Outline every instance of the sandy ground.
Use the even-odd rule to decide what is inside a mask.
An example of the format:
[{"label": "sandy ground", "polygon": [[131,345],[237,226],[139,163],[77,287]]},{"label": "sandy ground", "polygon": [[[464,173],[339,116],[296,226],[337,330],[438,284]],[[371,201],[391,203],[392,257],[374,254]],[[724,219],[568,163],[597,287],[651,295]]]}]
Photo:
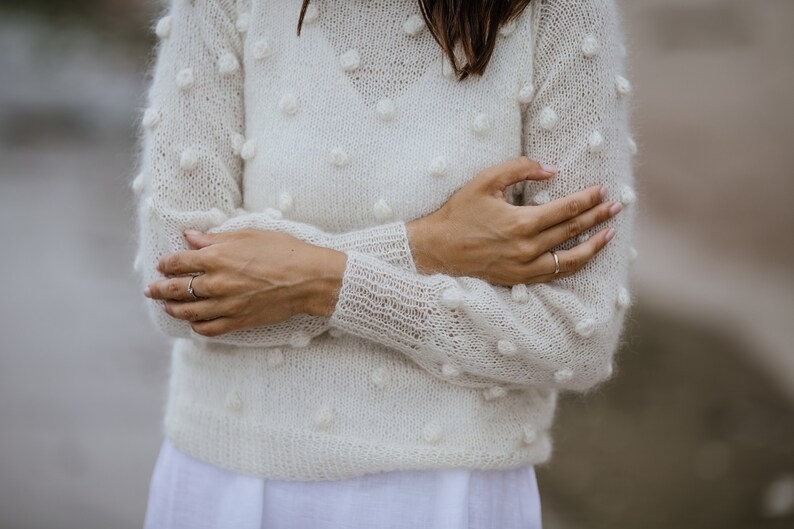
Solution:
[{"label": "sandy ground", "polygon": [[[632,57],[636,134],[641,149],[637,173],[641,215],[635,276],[637,296],[615,378],[590,396],[565,396],[559,409],[555,459],[539,472],[546,528],[774,528],[794,525],[794,325],[794,282],[792,278],[794,213],[790,207],[794,104],[791,100],[794,4],[785,0],[733,1],[725,0],[623,1]],[[83,100],[97,99],[111,130],[32,142],[54,124],[49,115],[0,122],[0,258],[4,286],[0,309],[0,528],[140,528],[150,475],[160,441],[160,418],[167,376],[168,340],[154,332],[144,313],[133,271],[132,195],[127,187],[135,154],[126,120],[135,115],[141,73],[118,77],[119,63],[100,65],[86,61],[92,80],[105,80],[113,89],[95,97],[86,84]],[[12,75],[0,79],[0,119],[18,98],[47,98],[46,72],[30,91]]]}]

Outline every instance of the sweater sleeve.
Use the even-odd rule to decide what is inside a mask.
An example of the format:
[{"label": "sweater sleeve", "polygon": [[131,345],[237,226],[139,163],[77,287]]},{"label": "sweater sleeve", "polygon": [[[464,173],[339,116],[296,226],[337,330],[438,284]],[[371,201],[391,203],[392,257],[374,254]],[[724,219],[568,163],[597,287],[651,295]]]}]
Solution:
[{"label": "sweater sleeve", "polygon": [[[241,177],[246,145],[238,141],[244,128],[243,74],[240,64],[242,40],[235,26],[235,0],[174,0],[168,14],[157,23],[156,32],[160,40],[142,128],[140,167],[132,186],[137,198],[138,253],[133,265],[145,285],[164,277],[155,269],[159,258],[168,253],[189,249],[182,230],[192,228],[215,233],[250,228],[285,232],[310,243],[342,251],[355,250],[402,270],[416,272],[408,241],[406,226],[402,220],[344,233],[328,233],[310,225],[283,219],[279,209],[269,208],[262,212],[250,212],[242,209]],[[146,299],[147,311],[158,329],[168,336],[254,346],[302,345],[329,328],[328,317],[299,314],[284,322],[233,332],[210,338],[195,333],[187,321],[174,318],[161,310],[159,301]]]},{"label": "sweater sleeve", "polygon": [[[630,297],[628,282],[635,208],[627,207],[620,214],[591,230],[590,234],[609,226],[616,229],[616,236],[577,273],[546,283],[503,287],[473,277],[452,277],[444,274],[418,275],[357,251],[349,252],[338,300],[331,318],[331,325],[399,350],[429,372],[453,384],[483,388],[487,398],[503,395],[507,389],[533,386],[584,392],[610,377]],[[624,77],[622,30],[615,0],[589,0],[585,2],[548,1],[531,3],[536,23],[533,68],[534,98],[526,104],[522,134],[524,155],[559,167],[559,174],[545,182],[527,182],[523,194],[523,205],[559,198],[599,182],[606,185],[612,198],[618,197],[626,206],[633,202],[632,142],[629,135],[628,82]],[[569,240],[555,249],[565,250],[580,242]]]}]

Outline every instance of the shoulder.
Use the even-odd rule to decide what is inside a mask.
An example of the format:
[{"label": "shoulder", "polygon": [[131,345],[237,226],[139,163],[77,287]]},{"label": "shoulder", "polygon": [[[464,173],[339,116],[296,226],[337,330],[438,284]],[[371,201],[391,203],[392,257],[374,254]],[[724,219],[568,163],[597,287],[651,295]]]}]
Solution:
[{"label": "shoulder", "polygon": [[616,0],[533,0],[533,8],[537,19],[536,23],[540,37],[571,38],[582,32],[598,33],[607,35],[618,33],[621,21],[620,11]]}]

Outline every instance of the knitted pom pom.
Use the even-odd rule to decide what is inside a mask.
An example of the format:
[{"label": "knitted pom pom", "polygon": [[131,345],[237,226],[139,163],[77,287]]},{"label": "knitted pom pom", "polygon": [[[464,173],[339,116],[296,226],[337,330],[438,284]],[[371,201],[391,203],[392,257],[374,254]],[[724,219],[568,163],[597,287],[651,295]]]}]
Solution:
[{"label": "knitted pom pom", "polygon": [[559,383],[570,381],[573,377],[573,371],[567,368],[563,368],[558,370],[554,372],[554,380]]},{"label": "knitted pom pom", "polygon": [[295,348],[302,348],[308,346],[311,342],[312,336],[304,331],[297,331],[291,335],[289,339],[289,345]]},{"label": "knitted pom pom", "polygon": [[385,98],[378,101],[376,106],[376,110],[377,114],[382,120],[387,121],[393,119],[395,112],[395,106],[392,100],[388,98]]},{"label": "knitted pom pom", "polygon": [[624,96],[630,94],[632,87],[629,81],[624,77],[618,74],[615,78],[616,90],[619,95]]},{"label": "knitted pom pom", "polygon": [[441,302],[447,309],[456,309],[461,307],[465,301],[465,293],[459,288],[455,287],[451,287],[442,291]]},{"label": "knitted pom pom", "polygon": [[339,56],[339,61],[342,68],[346,71],[352,71],[356,69],[360,66],[360,57],[359,53],[357,49],[351,49]]},{"label": "knitted pom pom", "polygon": [[483,390],[483,395],[486,400],[491,400],[504,397],[507,394],[507,390],[503,387],[499,386],[493,386]]},{"label": "knitted pom pom", "polygon": [[384,387],[387,383],[389,379],[389,374],[386,368],[382,367],[378,367],[371,372],[370,377],[375,386],[380,388]]},{"label": "knitted pom pom", "polygon": [[244,33],[248,31],[250,23],[250,17],[248,13],[241,13],[238,17],[236,23],[236,28],[240,33]]},{"label": "knitted pom pom", "polygon": [[336,413],[334,409],[329,406],[325,405],[317,409],[314,418],[314,425],[317,430],[326,430],[333,424],[336,418]]},{"label": "knitted pom pom", "polygon": [[155,108],[149,108],[144,111],[142,121],[142,125],[147,129],[152,130],[157,127],[160,122],[161,118],[161,114],[159,110]]},{"label": "knitted pom pom", "polygon": [[426,24],[424,19],[420,14],[415,14],[409,17],[403,24],[403,28],[406,33],[412,36],[415,36],[422,32],[426,28]]},{"label": "knitted pom pom", "polygon": [[536,441],[537,437],[537,432],[533,425],[527,423],[522,426],[522,435],[521,439],[523,443],[529,445]]},{"label": "knitted pom pom", "polygon": [[526,284],[516,284],[511,287],[511,297],[514,302],[521,303],[527,303],[529,299],[529,295],[528,290]]},{"label": "knitted pom pom", "polygon": [[291,194],[287,192],[281,192],[278,197],[278,208],[283,212],[287,212],[292,210],[294,206],[294,202],[293,198]]},{"label": "knitted pom pom", "polygon": [[310,24],[317,20],[319,13],[317,6],[314,3],[310,3],[307,8],[304,14],[304,24]]},{"label": "knitted pom pom", "polygon": [[521,87],[517,95],[517,99],[519,103],[526,104],[530,103],[534,99],[535,89],[533,83],[527,83]]},{"label": "knitted pom pom", "polygon": [[271,56],[273,51],[270,44],[268,40],[264,38],[262,38],[255,43],[252,49],[252,53],[254,58],[258,60],[261,60],[267,57]]},{"label": "knitted pom pom", "polygon": [[252,139],[248,139],[243,145],[240,151],[240,155],[244,160],[249,161],[255,157],[257,153],[257,145],[256,140]]},{"label": "knitted pom pom", "polygon": [[392,217],[393,213],[392,209],[386,201],[386,200],[382,198],[377,200],[373,206],[373,213],[376,219],[383,221],[388,219]]},{"label": "knitted pom pom", "polygon": [[459,368],[453,364],[448,363],[444,363],[441,367],[441,371],[443,376],[448,377],[455,377],[459,376],[461,372]]},{"label": "knitted pom pom", "polygon": [[279,101],[279,108],[284,114],[289,115],[293,115],[297,112],[298,106],[298,102],[297,98],[294,94],[290,93],[285,93]]},{"label": "knitted pom pom", "polygon": [[278,347],[273,348],[268,348],[266,355],[266,362],[270,368],[275,368],[280,366],[284,364],[284,355],[282,349]]},{"label": "knitted pom pom", "polygon": [[581,234],[577,237],[577,242],[580,244],[585,242],[589,239],[591,235],[586,232]]},{"label": "knitted pom pom", "polygon": [[189,90],[194,84],[194,77],[193,72],[191,68],[183,68],[177,73],[176,80],[177,85],[182,91]]},{"label": "knitted pom pom", "polygon": [[429,174],[437,177],[444,176],[447,172],[447,164],[445,158],[442,156],[436,156],[430,163],[427,169]]},{"label": "knitted pom pom", "polygon": [[512,20],[502,25],[499,29],[499,34],[504,37],[506,37],[512,34],[516,28],[517,25],[515,20]]},{"label": "knitted pom pom", "polygon": [[442,439],[443,433],[442,427],[439,422],[435,420],[431,420],[424,425],[422,432],[422,436],[425,441],[429,443],[434,444],[438,443]]},{"label": "knitted pom pom", "polygon": [[169,15],[160,19],[157,24],[155,30],[156,35],[161,39],[165,39],[170,37],[172,30],[172,17]]},{"label": "knitted pom pom", "polygon": [[595,331],[596,327],[596,323],[594,319],[590,318],[585,318],[577,323],[575,327],[575,331],[582,337],[588,337],[592,336]]},{"label": "knitted pom pom", "polygon": [[241,411],[244,405],[243,401],[241,397],[238,392],[234,391],[228,394],[226,400],[225,405],[228,410],[233,412],[237,412]]},{"label": "knitted pom pom", "polygon": [[497,343],[497,349],[500,354],[507,356],[514,356],[517,351],[517,347],[512,341],[504,339],[500,339]]},{"label": "knitted pom pom", "polygon": [[621,189],[620,198],[621,202],[625,205],[632,204],[637,199],[636,194],[634,190],[631,186],[626,185]]},{"label": "knitted pom pom", "polygon": [[544,189],[539,191],[533,196],[532,200],[536,205],[541,204],[545,204],[551,201],[549,191]]},{"label": "knitted pom pom", "polygon": [[239,63],[237,59],[233,54],[229,53],[224,53],[220,58],[218,62],[219,70],[222,75],[229,75],[235,72],[239,69]]},{"label": "knitted pom pom", "polygon": [[588,150],[592,153],[596,153],[602,151],[604,143],[604,139],[602,133],[596,130],[592,132],[588,142]]},{"label": "knitted pom pom", "polygon": [[196,151],[191,148],[187,148],[181,153],[180,162],[180,167],[184,170],[193,170],[198,164],[198,155]]},{"label": "knitted pom pom", "polygon": [[283,214],[281,210],[271,207],[265,207],[262,214],[271,219],[279,219],[283,218]]},{"label": "knitted pom pom", "polygon": [[232,133],[231,143],[234,154],[239,156],[246,141],[245,137],[239,133]]},{"label": "knitted pom pom", "polygon": [[146,214],[150,219],[154,219],[157,215],[157,211],[154,196],[148,196],[144,202],[144,207]]},{"label": "knitted pom pom", "polygon": [[135,194],[139,196],[143,194],[145,190],[146,185],[145,174],[142,172],[136,176],[132,182],[131,187]]},{"label": "knitted pom pom", "polygon": [[587,35],[582,42],[581,48],[583,53],[585,57],[592,57],[598,54],[600,50],[600,46],[598,41],[595,36],[591,35]]},{"label": "knitted pom pom", "polygon": [[350,162],[347,154],[341,147],[336,147],[329,150],[329,162],[336,166],[341,167],[346,165]]},{"label": "knitted pom pom", "polygon": [[487,134],[491,126],[490,122],[489,117],[486,113],[480,113],[475,116],[472,122],[472,129],[474,133],[481,136]]},{"label": "knitted pom pom", "polygon": [[213,226],[219,226],[228,220],[228,215],[224,211],[217,207],[212,207],[208,212],[208,219]]},{"label": "knitted pom pom", "polygon": [[558,121],[558,117],[555,111],[550,107],[545,107],[541,112],[539,116],[539,123],[541,127],[546,130],[552,130],[556,126]]},{"label": "knitted pom pom", "polygon": [[627,288],[621,286],[618,290],[616,301],[617,306],[622,309],[628,308],[631,304],[632,301],[630,293]]}]

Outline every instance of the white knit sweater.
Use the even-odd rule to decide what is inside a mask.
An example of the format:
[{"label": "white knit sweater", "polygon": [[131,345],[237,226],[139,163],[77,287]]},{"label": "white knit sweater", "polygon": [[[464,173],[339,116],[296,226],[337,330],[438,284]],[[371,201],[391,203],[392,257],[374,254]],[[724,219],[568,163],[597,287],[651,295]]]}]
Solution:
[{"label": "white knit sweater", "polygon": [[[151,317],[161,331],[175,338],[164,431],[178,448],[208,462],[246,474],[289,480],[340,479],[377,471],[414,468],[508,468],[547,461],[553,452],[550,431],[559,391],[585,392],[610,377],[628,305],[634,206],[587,233],[613,226],[617,236],[579,272],[549,283],[502,287],[476,278],[419,274],[412,259],[404,223],[435,210],[481,169],[521,155],[559,167],[559,174],[546,181],[513,186],[511,197],[520,206],[542,203],[602,182],[625,205],[634,202],[632,155],[636,148],[629,134],[629,85],[624,70],[621,22],[614,0],[535,0],[515,21],[503,27],[485,74],[459,82],[421,19],[417,0],[311,0],[300,38],[295,34],[301,0],[174,0],[155,28],[160,40],[143,126],[140,170],[132,185],[138,197],[139,252],[135,264],[144,285],[161,278],[155,267],[160,255],[189,248],[181,231],[190,227],[217,233],[251,227],[286,232],[314,244],[347,252],[348,258],[338,302],[331,318],[298,314],[284,323],[204,338],[148,300]],[[566,249],[580,242],[572,239],[557,248]]]}]

